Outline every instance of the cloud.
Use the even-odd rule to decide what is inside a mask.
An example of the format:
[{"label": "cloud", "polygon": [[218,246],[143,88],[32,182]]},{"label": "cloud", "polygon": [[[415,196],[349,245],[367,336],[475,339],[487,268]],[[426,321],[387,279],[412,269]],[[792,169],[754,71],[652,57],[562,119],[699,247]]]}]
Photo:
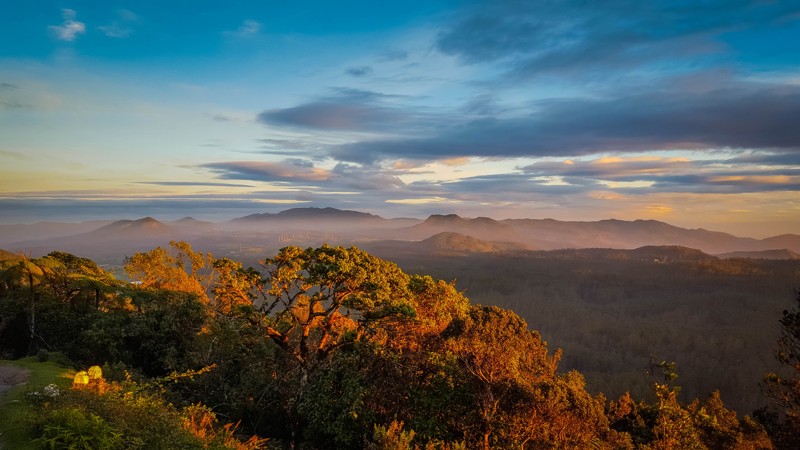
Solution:
[{"label": "cloud", "polygon": [[704,60],[700,57],[725,55],[729,50],[719,38],[723,33],[741,32],[752,28],[767,27],[781,20],[791,20],[789,15],[797,8],[787,3],[744,0],[715,0],[688,4],[666,0],[645,2],[622,0],[588,3],[579,0],[523,2],[514,0],[501,0],[481,4],[468,10],[440,32],[434,46],[442,53],[456,57],[465,64],[502,63],[510,76],[525,77],[547,74],[582,76],[597,76],[599,70],[623,67],[628,68],[641,67],[656,63],[675,67],[684,64],[696,65]]},{"label": "cloud", "polygon": [[281,162],[237,161],[204,164],[200,166],[209,170],[223,179],[260,181],[270,182],[283,181],[319,181],[327,179],[330,175],[328,170],[313,167],[312,163],[301,160],[294,159]]},{"label": "cloud", "polygon": [[85,33],[85,24],[75,20],[76,16],[76,12],[71,9],[62,9],[63,24],[59,25],[49,26],[49,29],[57,39],[69,42],[74,41],[78,34],[82,34]]},{"label": "cloud", "polygon": [[549,161],[539,162],[520,168],[523,173],[530,177],[557,179],[570,185],[596,185],[601,184],[615,190],[632,193],[654,192],[735,193],[781,191],[794,191],[800,189],[800,168],[792,167],[768,167],[749,164],[736,158],[692,161],[686,158],[649,157],[637,157],[606,157],[583,161]]},{"label": "cloud", "polygon": [[409,56],[408,52],[402,50],[394,49],[389,49],[391,50],[386,50],[380,53],[378,57],[378,62],[385,62],[402,61],[407,60]]},{"label": "cloud", "polygon": [[[266,138],[264,139],[259,139],[256,141],[262,143],[264,148],[271,148],[297,151],[301,150],[308,151],[319,151],[322,147],[318,142],[313,140],[293,139],[276,139]],[[294,154],[297,152],[287,152],[286,153]],[[273,152],[264,152],[267,153],[275,153]]]},{"label": "cloud", "polygon": [[256,36],[260,33],[262,25],[258,21],[248,19],[243,21],[241,25],[234,31],[229,31],[225,32],[226,35],[241,38],[248,38]]},{"label": "cloud", "polygon": [[381,191],[395,189],[405,187],[405,183],[395,175],[386,172],[379,167],[375,167],[345,164],[337,164],[331,172],[330,182],[335,185],[347,188],[355,189],[365,191],[377,190]]},{"label": "cloud", "polygon": [[113,21],[109,24],[97,27],[105,36],[113,38],[126,38],[130,36],[133,31],[132,26],[140,22],[141,20],[139,16],[130,10],[122,9],[117,11],[117,19]]},{"label": "cloud", "polygon": [[653,156],[638,157],[606,157],[584,161],[549,161],[539,162],[519,168],[525,174],[540,176],[589,177],[616,180],[640,176],[650,176],[670,173],[672,174],[694,170],[703,170],[703,164],[681,157],[670,158]]},{"label": "cloud", "polygon": [[387,96],[373,92],[347,89],[338,89],[334,95],[322,98],[318,100],[292,107],[265,111],[256,116],[259,122],[269,125],[282,125],[301,128],[336,131],[389,131],[403,125],[407,125],[414,119],[406,110],[386,103]]},{"label": "cloud", "polygon": [[355,67],[350,67],[344,72],[348,75],[358,78],[364,77],[372,74],[373,70],[370,66],[359,66]]},{"label": "cloud", "polygon": [[170,181],[166,181],[146,182],[143,181],[134,183],[141,184],[153,185],[166,186],[196,186],[200,187],[204,186],[217,187],[253,187],[252,185],[246,184],[228,183],[212,182]]},{"label": "cloud", "polygon": [[331,156],[342,161],[372,163],[376,161],[399,158],[432,160],[463,156],[504,157],[578,156],[609,152],[627,153],[660,150],[687,149],[702,151],[716,151],[720,149],[759,149],[796,155],[800,152],[800,127],[796,126],[800,111],[800,87],[736,83],[706,92],[690,92],[666,88],[637,91],[621,89],[613,95],[603,99],[585,98],[555,99],[533,103],[527,114],[508,117],[485,117],[459,122],[457,117],[449,117],[451,124],[436,129],[437,133],[421,137],[367,140],[331,147]]}]

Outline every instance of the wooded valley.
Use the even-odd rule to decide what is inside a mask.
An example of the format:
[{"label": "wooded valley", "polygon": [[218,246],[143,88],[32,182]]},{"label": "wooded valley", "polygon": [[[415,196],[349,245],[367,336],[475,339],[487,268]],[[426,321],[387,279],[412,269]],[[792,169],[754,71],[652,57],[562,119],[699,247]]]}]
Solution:
[{"label": "wooded valley", "polygon": [[[169,246],[131,255],[124,266],[132,283],[120,281],[90,260],[58,251],[37,259],[4,254],[0,287],[0,349],[7,357],[62,352],[78,367],[102,363],[111,392],[138,387],[114,401],[145,398],[153,408],[173,408],[190,430],[201,407],[221,423],[238,423],[237,438],[214,441],[207,426],[196,448],[420,448],[796,448],[798,438],[800,313],[790,286],[798,268],[781,262],[721,261],[676,248],[652,248],[626,252],[585,250],[418,261],[398,258],[401,267],[353,247],[284,248],[255,268],[195,251],[183,241]],[[38,415],[30,424],[30,436],[65,441],[86,431],[85,418],[129,448],[168,448],[176,442],[144,441],[124,423],[150,423],[136,418],[141,409],[125,407],[126,413],[108,414],[112,395],[103,389],[91,396],[72,394],[36,404]],[[765,370],[774,373],[763,380],[740,356],[763,343],[770,340],[780,359],[763,354]],[[722,403],[756,404],[759,381],[768,395],[755,419],[736,413]],[[772,317],[754,317],[759,295],[777,307]],[[752,380],[752,391],[720,395],[714,388],[733,389]],[[743,321],[765,329],[751,336],[738,329]],[[702,296],[706,286],[726,301]],[[692,378],[692,370],[708,370],[707,377]],[[164,432],[160,439],[176,439],[177,434]],[[702,334],[685,332],[705,326]],[[480,297],[481,307],[466,297]],[[630,326],[638,314],[646,319]]]}]

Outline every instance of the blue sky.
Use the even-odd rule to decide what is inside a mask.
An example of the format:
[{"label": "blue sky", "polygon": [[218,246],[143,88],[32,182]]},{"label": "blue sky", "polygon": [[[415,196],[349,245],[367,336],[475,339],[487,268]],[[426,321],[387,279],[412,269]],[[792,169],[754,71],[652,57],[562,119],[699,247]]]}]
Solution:
[{"label": "blue sky", "polygon": [[468,216],[553,218],[566,220],[649,219],[761,237],[800,229],[800,1],[438,1],[415,2],[83,1],[13,2],[5,5],[0,25],[0,223],[152,216],[168,220],[188,215],[215,220],[303,206],[326,206],[372,212],[387,217],[423,217],[436,212]]}]

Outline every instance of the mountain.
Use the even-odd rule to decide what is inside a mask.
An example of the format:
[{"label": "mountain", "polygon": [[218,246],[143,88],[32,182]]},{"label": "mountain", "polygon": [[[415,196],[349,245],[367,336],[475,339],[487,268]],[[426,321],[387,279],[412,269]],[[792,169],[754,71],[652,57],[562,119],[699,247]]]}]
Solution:
[{"label": "mountain", "polygon": [[782,235],[766,238],[760,241],[766,248],[764,249],[789,249],[800,254],[800,235],[789,234]]},{"label": "mountain", "polygon": [[[788,234],[760,240],[702,229],[688,229],[653,220],[639,220],[629,221],[612,219],[588,222],[547,219],[513,219],[497,220],[485,217],[465,218],[455,214],[430,216],[425,220],[401,218],[389,219],[363,212],[330,208],[293,208],[281,212],[253,214],[221,223],[204,222],[190,217],[164,223],[151,217],[111,222],[85,222],[81,224],[44,224],[0,226],[0,246],[9,250],[41,255],[56,249],[95,258],[111,257],[117,251],[117,259],[136,251],[148,250],[158,245],[165,245],[172,239],[188,241],[196,248],[224,255],[241,257],[258,255],[259,258],[285,245],[316,246],[326,243],[333,245],[357,245],[366,248],[392,248],[399,253],[413,249],[424,252],[436,251],[457,254],[527,250],[587,249],[591,248],[634,249],[650,246],[677,246],[696,249],[711,255],[725,255],[735,252],[760,252],[777,249],[800,253],[800,235]],[[27,236],[26,240],[10,239],[2,231],[16,237]],[[792,257],[767,253],[759,257]],[[395,245],[388,241],[405,242]]]},{"label": "mountain", "polygon": [[498,220],[482,217],[470,219],[452,215],[432,215],[421,224],[396,230],[396,239],[421,240],[443,232],[453,232],[492,242],[512,242],[524,247],[549,250],[569,248],[601,248],[634,249],[647,246],[678,246],[697,249],[709,254],[719,254],[737,251],[761,251],[782,247],[800,253],[800,236],[789,234],[761,240],[735,236],[727,233],[698,229],[688,229],[653,220],[640,220],[628,221],[612,219],[591,222],[561,221],[550,219],[514,219]]},{"label": "mountain", "polygon": [[91,231],[113,222],[109,220],[95,220],[77,223],[49,222],[39,222],[31,224],[0,224],[0,245],[9,246],[13,243],[74,235]]},{"label": "mountain", "polygon": [[491,242],[455,232],[442,232],[420,241],[385,240],[360,243],[359,246],[367,251],[389,259],[402,255],[460,256],[482,253],[507,253],[524,251],[529,249],[519,244],[510,242]]},{"label": "mountain", "polygon": [[386,220],[379,216],[367,213],[349,210],[341,210],[329,207],[325,208],[317,208],[309,207],[307,208],[293,208],[277,213],[269,213],[253,214],[239,218],[233,219],[230,222],[256,222],[273,221],[316,220],[357,221],[379,221]]},{"label": "mountain", "polygon": [[776,249],[774,250],[752,251],[742,251],[732,252],[716,255],[720,258],[727,259],[738,258],[759,259],[782,260],[796,260],[800,259],[800,253],[795,252],[787,249]]},{"label": "mountain", "polygon": [[157,238],[166,236],[170,234],[172,230],[169,226],[151,217],[147,217],[137,220],[122,220],[114,222],[83,235],[86,238],[96,238],[105,239],[107,238],[128,240],[146,238]]},{"label": "mountain", "polygon": [[702,229],[685,229],[654,220],[644,220],[626,221],[613,219],[590,222],[557,221],[550,219],[539,220],[533,219],[518,219],[502,221],[518,229],[518,232],[545,242],[560,243],[565,247],[580,248],[596,247],[617,248],[635,248],[652,245],[658,246],[667,245],[675,245],[700,249],[709,253],[719,253],[735,250],[748,250],[758,247],[758,241],[750,238],[740,238],[726,233],[709,231]]},{"label": "mountain", "polygon": [[85,233],[75,235],[22,242],[14,244],[11,249],[35,255],[42,255],[54,250],[63,251],[94,259],[101,263],[112,262],[119,263],[124,256],[137,252],[149,250],[157,246],[167,245],[170,240],[182,238],[171,227],[151,217],[147,217],[137,220],[119,220]]},{"label": "mountain", "polygon": [[501,241],[522,242],[522,237],[518,236],[514,228],[490,218],[482,217],[471,219],[466,219],[454,214],[448,215],[431,215],[422,223],[406,228],[397,230],[397,236],[402,239],[417,240],[426,239],[440,233],[456,233],[492,242]]},{"label": "mountain", "polygon": [[441,253],[469,254],[472,253],[489,253],[515,250],[519,250],[520,246],[512,243],[504,242],[490,242],[478,239],[474,237],[452,232],[443,232],[426,239],[418,243],[417,246]]},{"label": "mountain", "polygon": [[187,216],[177,220],[169,222],[172,225],[186,225],[190,226],[199,225],[204,225],[213,224],[213,222],[201,221],[192,217]]},{"label": "mountain", "polygon": [[269,229],[286,231],[287,229],[300,230],[333,231],[351,231],[359,229],[378,229],[400,227],[419,222],[419,219],[387,219],[373,214],[349,210],[341,210],[333,208],[295,208],[276,213],[268,213],[254,214],[234,219],[226,223],[226,226],[236,229],[257,229],[262,230]]},{"label": "mountain", "polygon": [[190,217],[186,217],[173,221],[164,223],[169,226],[176,234],[182,236],[181,239],[184,239],[184,237],[211,234],[219,230],[219,225],[213,222],[197,220],[197,219]]}]

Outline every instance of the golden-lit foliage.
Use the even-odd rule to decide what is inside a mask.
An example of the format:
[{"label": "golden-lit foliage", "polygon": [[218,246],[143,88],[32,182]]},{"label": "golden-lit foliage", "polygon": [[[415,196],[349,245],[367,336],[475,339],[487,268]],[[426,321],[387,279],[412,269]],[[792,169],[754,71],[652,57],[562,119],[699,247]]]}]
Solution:
[{"label": "golden-lit foliage", "polygon": [[[132,256],[125,266],[138,285],[104,289],[100,283],[112,283],[90,263],[66,254],[52,254],[48,259],[10,263],[3,275],[16,274],[2,291],[20,290],[23,298],[42,299],[45,314],[70,312],[79,330],[70,334],[72,355],[84,361],[106,361],[124,366],[125,382],[108,381],[119,368],[94,366],[77,374],[70,404],[60,404],[44,415],[56,425],[41,425],[41,439],[62,440],[75,427],[87,427],[97,439],[114,445],[169,442],[168,448],[266,448],[267,438],[277,447],[315,449],[545,449],[568,448],[629,449],[771,449],[773,444],[762,427],[746,416],[743,420],[725,407],[718,392],[685,405],[678,399],[673,362],[651,366],[653,404],[625,395],[607,404],[605,396],[589,394],[582,373],[557,371],[561,350],[550,351],[542,337],[514,312],[497,307],[473,305],[453,284],[427,276],[407,275],[395,265],[353,247],[283,248],[257,271],[234,261],[194,252],[188,244],[172,242],[170,251],[160,248]],[[65,296],[65,278],[97,287]],[[103,308],[75,308],[71,305],[91,292]],[[790,338],[795,316],[787,312],[782,322]],[[156,378],[139,385],[132,381],[135,371]],[[783,363],[795,361],[792,347],[782,347]],[[43,334],[55,336],[53,322],[47,322]],[[235,424],[220,425],[217,416]]]},{"label": "golden-lit foliage", "polygon": [[144,253],[137,253],[126,259],[124,267],[130,278],[144,288],[153,288],[171,290],[195,294],[202,299],[208,300],[206,292],[213,278],[212,267],[213,258],[210,253],[205,255],[199,252],[195,252],[187,242],[170,241],[170,250],[159,247]]}]

